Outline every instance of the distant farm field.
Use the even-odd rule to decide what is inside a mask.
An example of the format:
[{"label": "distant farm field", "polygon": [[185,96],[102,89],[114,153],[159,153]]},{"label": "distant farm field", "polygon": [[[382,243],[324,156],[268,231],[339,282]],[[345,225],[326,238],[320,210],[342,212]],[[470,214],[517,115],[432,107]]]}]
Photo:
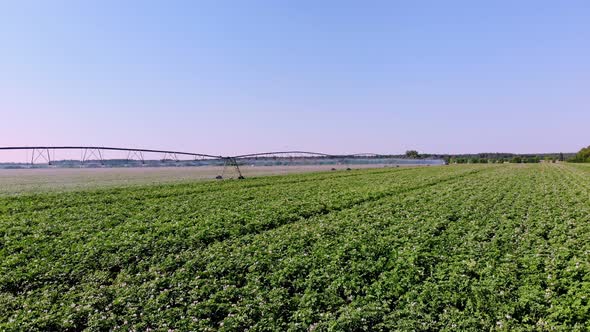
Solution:
[{"label": "distant farm field", "polygon": [[[212,180],[222,172],[223,166],[201,166],[199,167],[141,167],[119,168],[48,168],[26,169],[0,169],[0,195],[7,194],[33,193],[43,191],[53,191],[53,192],[141,185],[192,182],[199,180]],[[364,165],[341,165],[257,166],[242,165],[240,168],[244,176],[251,177],[274,175],[282,175],[326,171],[330,171],[333,167],[337,170],[345,170],[348,166],[355,169],[364,168],[372,168],[395,167],[395,165],[371,164]],[[228,168],[226,177],[237,177],[236,171]],[[412,164],[403,166],[417,166]]]},{"label": "distant farm field", "polygon": [[134,186],[64,192],[32,193],[0,196],[0,330],[48,331],[53,330],[263,331],[516,330],[588,330],[590,318],[590,166],[565,164],[490,165],[390,168],[302,174],[238,180]]}]

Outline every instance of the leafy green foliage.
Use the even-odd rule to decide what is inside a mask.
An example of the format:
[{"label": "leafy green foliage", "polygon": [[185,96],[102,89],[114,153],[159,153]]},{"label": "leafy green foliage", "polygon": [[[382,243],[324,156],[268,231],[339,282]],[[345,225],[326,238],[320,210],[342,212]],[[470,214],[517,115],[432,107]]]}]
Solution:
[{"label": "leafy green foliage", "polygon": [[416,159],[420,157],[419,152],[415,150],[407,150],[405,154],[406,157],[412,159]]},{"label": "leafy green foliage", "polygon": [[590,146],[583,148],[573,157],[568,161],[575,162],[590,162]]},{"label": "leafy green foliage", "polygon": [[138,330],[313,331],[464,330],[584,330],[590,317],[590,169],[587,165],[539,164],[531,165],[489,164],[415,168],[403,168],[310,174],[229,181],[0,197],[0,330]]}]

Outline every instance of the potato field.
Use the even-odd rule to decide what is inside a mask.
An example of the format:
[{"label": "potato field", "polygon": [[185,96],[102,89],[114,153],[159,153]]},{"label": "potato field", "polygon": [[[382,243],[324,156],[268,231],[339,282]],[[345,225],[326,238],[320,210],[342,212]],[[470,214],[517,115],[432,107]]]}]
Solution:
[{"label": "potato field", "polygon": [[559,164],[490,164],[341,171],[206,182],[91,189],[69,192],[42,192],[0,196],[0,331],[407,331],[460,330],[587,331],[590,327],[590,169],[587,165]]}]

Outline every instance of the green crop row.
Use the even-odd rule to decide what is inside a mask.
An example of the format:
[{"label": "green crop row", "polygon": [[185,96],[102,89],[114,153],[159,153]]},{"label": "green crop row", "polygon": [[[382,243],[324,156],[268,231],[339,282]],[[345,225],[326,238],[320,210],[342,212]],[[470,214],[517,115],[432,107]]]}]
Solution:
[{"label": "green crop row", "polygon": [[541,165],[479,165],[377,170],[296,175],[211,183],[182,184],[15,196],[0,198],[0,330],[167,330],[286,331],[491,330],[585,330],[590,316],[590,190],[588,169],[578,165],[547,164]]}]

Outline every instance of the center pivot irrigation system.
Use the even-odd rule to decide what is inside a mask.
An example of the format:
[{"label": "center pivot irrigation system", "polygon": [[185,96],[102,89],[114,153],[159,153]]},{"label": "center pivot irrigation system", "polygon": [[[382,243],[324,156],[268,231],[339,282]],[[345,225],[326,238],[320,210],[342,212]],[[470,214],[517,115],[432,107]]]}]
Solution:
[{"label": "center pivot irrigation system", "polygon": [[300,151],[279,151],[229,156],[220,156],[206,154],[187,152],[147,149],[94,146],[33,146],[29,147],[0,147],[0,151],[26,151],[28,159],[26,163],[31,166],[43,164],[52,165],[65,162],[55,158],[56,151],[78,151],[80,158],[75,160],[81,166],[92,163],[105,166],[107,161],[116,160],[104,158],[106,154],[116,152],[126,154],[125,158],[115,159],[129,162],[133,161],[145,166],[150,160],[146,159],[146,154],[152,155],[156,154],[162,156],[159,162],[200,162],[208,164],[223,166],[221,174],[215,178],[223,179],[227,171],[234,169],[238,179],[244,178],[239,166],[240,162],[280,161],[289,162],[307,160],[335,160],[373,158],[392,158],[388,156],[369,153],[346,155],[334,155],[323,153]]}]

